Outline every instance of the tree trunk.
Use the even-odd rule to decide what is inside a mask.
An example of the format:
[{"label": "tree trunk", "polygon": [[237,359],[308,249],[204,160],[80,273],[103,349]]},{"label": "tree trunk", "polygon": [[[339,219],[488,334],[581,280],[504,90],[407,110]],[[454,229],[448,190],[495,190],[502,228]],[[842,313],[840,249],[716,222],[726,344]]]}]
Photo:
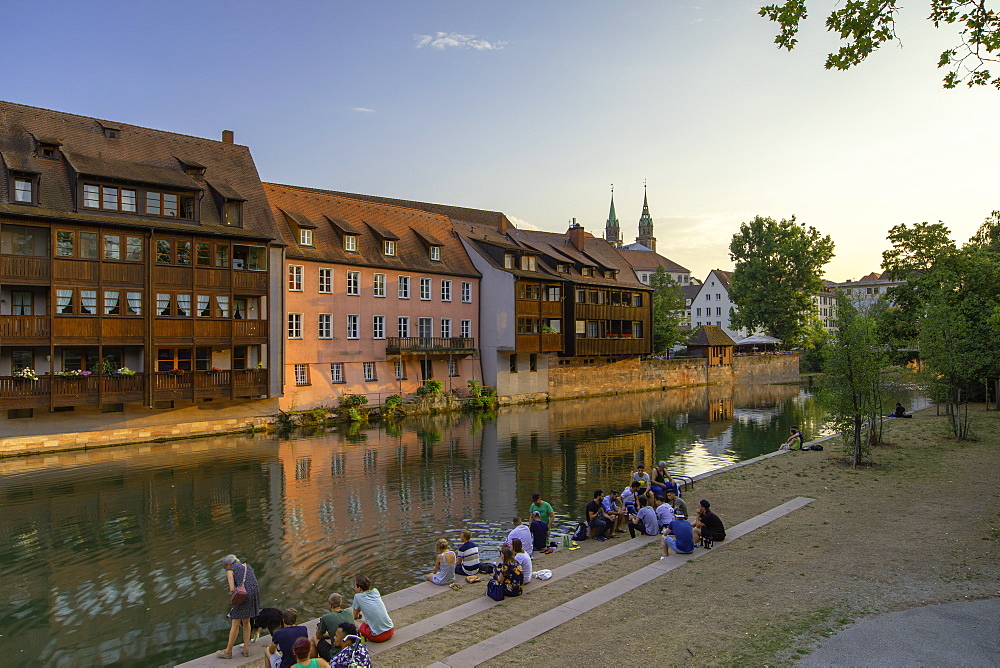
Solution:
[{"label": "tree trunk", "polygon": [[862,419],[860,414],[855,414],[854,419],[854,449],[852,465],[853,468],[857,468],[861,462],[862,442]]}]

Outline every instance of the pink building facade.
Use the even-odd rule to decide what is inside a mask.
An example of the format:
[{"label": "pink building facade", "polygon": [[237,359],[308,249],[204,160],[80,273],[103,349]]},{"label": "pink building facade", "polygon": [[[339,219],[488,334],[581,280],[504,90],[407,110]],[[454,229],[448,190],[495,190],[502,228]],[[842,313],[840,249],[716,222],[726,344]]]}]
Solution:
[{"label": "pink building facade", "polygon": [[479,303],[479,276],[446,217],[413,209],[346,198],[321,191],[265,183],[265,190],[287,246],[285,264],[285,354],[283,411],[338,405],[339,398],[348,394],[366,395],[370,405],[380,405],[389,394],[412,395],[429,378],[440,380],[445,390],[467,395],[469,380],[483,381],[477,352]]}]

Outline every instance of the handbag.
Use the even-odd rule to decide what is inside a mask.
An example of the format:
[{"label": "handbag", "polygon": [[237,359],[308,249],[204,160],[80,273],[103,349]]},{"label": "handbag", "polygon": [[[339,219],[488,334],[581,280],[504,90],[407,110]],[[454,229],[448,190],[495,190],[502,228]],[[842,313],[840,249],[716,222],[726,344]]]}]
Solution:
[{"label": "handbag", "polygon": [[490,580],[487,584],[487,595],[492,599],[496,601],[503,601],[505,597],[505,590],[503,584],[495,580]]},{"label": "handbag", "polygon": [[248,568],[246,564],[244,564],[244,574],[243,581],[235,588],[231,594],[230,603],[233,605],[240,605],[245,601],[248,595],[247,591],[245,587],[245,582]]}]

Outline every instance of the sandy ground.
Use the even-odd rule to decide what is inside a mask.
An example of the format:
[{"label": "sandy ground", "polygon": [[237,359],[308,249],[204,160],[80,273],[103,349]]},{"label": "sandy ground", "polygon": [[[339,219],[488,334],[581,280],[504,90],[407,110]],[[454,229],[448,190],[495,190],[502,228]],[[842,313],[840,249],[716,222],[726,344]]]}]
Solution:
[{"label": "sandy ground", "polygon": [[[706,497],[729,527],[800,495],[817,501],[654,581],[521,646],[486,664],[614,665],[624,662],[700,665],[787,665],[807,654],[835,630],[870,615],[939,603],[1000,597],[1000,413],[979,409],[973,420],[978,442],[960,443],[947,439],[945,418],[929,408],[909,420],[890,421],[886,431],[891,444],[874,451],[875,467],[855,470],[842,465],[839,441],[828,441],[824,452],[791,453],[709,478],[685,495],[690,503]],[[378,665],[426,665],[620,577],[660,557],[657,546],[649,546],[506,603],[475,617],[376,656]],[[485,594],[485,585],[477,583],[392,613],[400,627]],[[584,541],[581,550],[539,556],[535,568],[551,568],[612,544]]]}]

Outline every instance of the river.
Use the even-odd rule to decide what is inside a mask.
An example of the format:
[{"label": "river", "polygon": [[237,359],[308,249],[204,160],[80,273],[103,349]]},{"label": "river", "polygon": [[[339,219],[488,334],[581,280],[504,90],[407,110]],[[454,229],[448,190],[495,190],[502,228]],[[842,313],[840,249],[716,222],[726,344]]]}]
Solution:
[{"label": "river", "polygon": [[594,489],[625,488],[633,463],[666,460],[671,471],[690,476],[775,450],[795,423],[811,439],[829,432],[820,403],[799,386],[760,386],[749,388],[700,387],[509,408],[490,416],[447,414],[361,428],[300,429],[290,434],[239,435],[0,460],[0,560],[4,586],[0,588],[0,655],[5,665],[23,665],[38,660],[54,666],[167,666],[223,648],[228,627],[225,576],[219,558],[232,552],[255,567],[265,606],[298,608],[301,618],[319,615],[330,591],[352,596],[354,575],[364,571],[384,593],[413,584],[433,566],[435,538],[456,540],[459,529],[470,528],[488,552],[509,529],[512,516],[525,511],[536,491],[554,506],[563,528],[579,518]]}]

